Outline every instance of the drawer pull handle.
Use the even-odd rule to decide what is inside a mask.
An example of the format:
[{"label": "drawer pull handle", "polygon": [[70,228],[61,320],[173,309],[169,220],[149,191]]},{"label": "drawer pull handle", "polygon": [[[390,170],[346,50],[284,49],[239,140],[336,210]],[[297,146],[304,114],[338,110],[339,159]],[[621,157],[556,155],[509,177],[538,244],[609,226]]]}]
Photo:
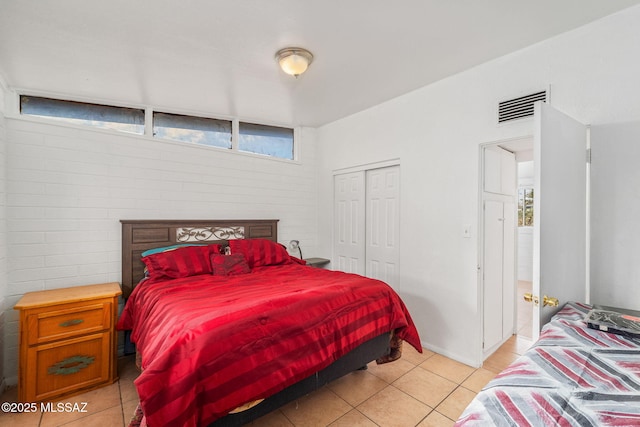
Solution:
[{"label": "drawer pull handle", "polygon": [[68,358],[56,363],[48,368],[48,374],[53,375],[68,375],[76,373],[92,364],[96,358],[92,356],[83,356],[79,355],[77,356],[72,356]]},{"label": "drawer pull handle", "polygon": [[60,327],[68,327],[77,325],[82,323],[85,321],[82,319],[72,319],[67,321],[66,321],[59,324]]}]

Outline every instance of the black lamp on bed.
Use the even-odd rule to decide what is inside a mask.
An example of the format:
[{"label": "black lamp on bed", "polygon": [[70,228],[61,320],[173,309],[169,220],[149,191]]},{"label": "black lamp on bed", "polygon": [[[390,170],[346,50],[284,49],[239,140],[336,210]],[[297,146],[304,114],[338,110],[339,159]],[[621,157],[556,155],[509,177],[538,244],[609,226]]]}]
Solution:
[{"label": "black lamp on bed", "polygon": [[303,258],[300,246],[300,242],[297,240],[291,240],[289,243],[289,254],[296,257],[300,259],[304,259]]}]

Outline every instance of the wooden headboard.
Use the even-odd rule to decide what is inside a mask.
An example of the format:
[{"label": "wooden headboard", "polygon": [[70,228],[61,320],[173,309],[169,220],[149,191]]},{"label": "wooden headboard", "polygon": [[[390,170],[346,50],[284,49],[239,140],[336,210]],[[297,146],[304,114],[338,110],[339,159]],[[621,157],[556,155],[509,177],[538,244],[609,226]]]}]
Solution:
[{"label": "wooden headboard", "polygon": [[121,220],[122,228],[122,281],[123,297],[128,297],[134,287],[144,277],[144,265],[141,259],[141,253],[150,249],[182,243],[222,243],[232,239],[247,238],[263,238],[277,242],[277,219],[269,220]]}]

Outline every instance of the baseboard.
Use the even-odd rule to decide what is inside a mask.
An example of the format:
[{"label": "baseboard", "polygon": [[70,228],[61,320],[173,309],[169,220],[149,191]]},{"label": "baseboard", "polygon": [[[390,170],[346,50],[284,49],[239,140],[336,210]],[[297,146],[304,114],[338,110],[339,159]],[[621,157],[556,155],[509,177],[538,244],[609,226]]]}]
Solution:
[{"label": "baseboard", "polygon": [[482,366],[481,362],[474,360],[468,358],[462,357],[458,354],[453,353],[446,349],[427,343],[421,342],[422,346],[426,349],[434,352],[446,357],[464,364],[471,367],[478,368]]},{"label": "baseboard", "polygon": [[483,352],[483,360],[485,360],[498,350],[501,346],[505,344],[513,335],[502,339],[499,343],[493,346],[492,348],[486,349]]},{"label": "baseboard", "polygon": [[8,377],[3,379],[1,385],[2,383],[2,390],[6,390],[6,388],[17,386],[18,382],[18,377],[16,376],[12,376],[14,377]]}]

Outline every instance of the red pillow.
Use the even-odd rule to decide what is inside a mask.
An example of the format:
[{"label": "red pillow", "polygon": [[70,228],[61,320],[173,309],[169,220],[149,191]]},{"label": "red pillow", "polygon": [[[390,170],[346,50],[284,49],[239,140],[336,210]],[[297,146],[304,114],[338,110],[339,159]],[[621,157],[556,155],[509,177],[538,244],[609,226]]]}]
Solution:
[{"label": "red pillow", "polygon": [[229,246],[231,250],[231,254],[243,254],[251,269],[260,266],[286,264],[291,262],[290,257],[284,245],[265,239],[239,239],[237,240],[229,240]]},{"label": "red pillow", "polygon": [[181,247],[171,250],[146,256],[142,258],[147,268],[150,277],[155,278],[178,278],[204,274],[211,274],[210,254],[220,252],[220,245],[208,245],[206,246],[193,246]]},{"label": "red pillow", "polygon": [[233,275],[246,274],[252,272],[246,260],[242,254],[233,254],[227,255],[213,254],[210,256],[212,273],[214,275],[229,276]]}]

